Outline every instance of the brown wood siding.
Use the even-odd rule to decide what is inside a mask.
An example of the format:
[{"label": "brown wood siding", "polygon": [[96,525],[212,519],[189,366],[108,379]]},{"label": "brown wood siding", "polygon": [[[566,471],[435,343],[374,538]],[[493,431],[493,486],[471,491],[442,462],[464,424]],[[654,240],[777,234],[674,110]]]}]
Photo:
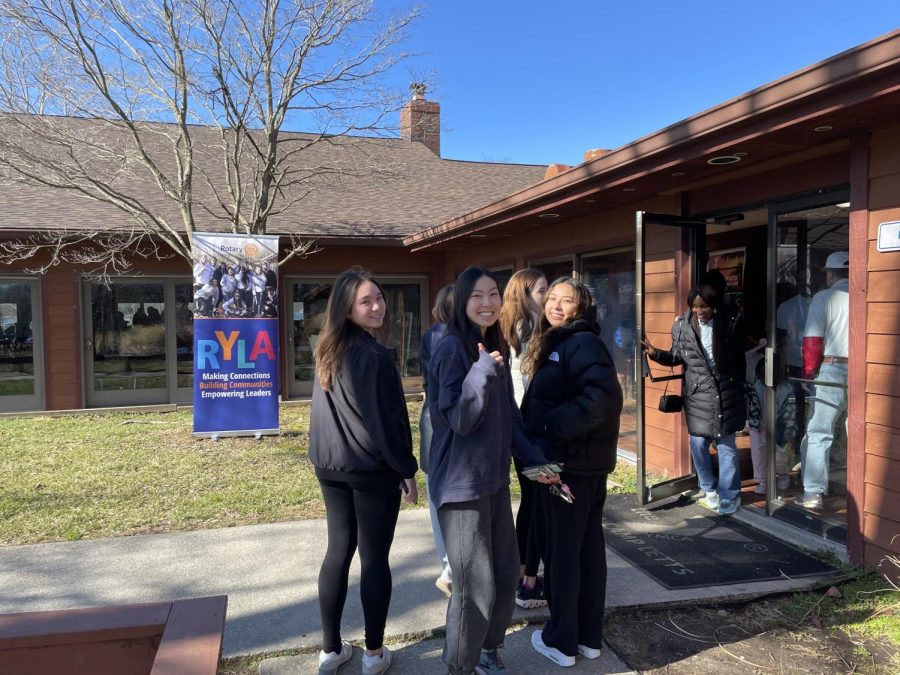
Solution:
[{"label": "brown wood siding", "polygon": [[[849,316],[849,354],[863,353],[866,342],[867,304],[866,289],[867,277],[869,192],[868,188],[871,136],[867,133],[851,137],[850,173],[849,255],[850,259],[849,284],[849,305],[857,309]],[[863,504],[865,488],[865,404],[866,364],[860,359],[852,359],[848,368],[848,397],[847,420],[848,442],[846,487],[847,491],[847,547],[850,561],[855,564],[863,564],[864,536],[864,519]]]},{"label": "brown wood siding", "polygon": [[84,407],[81,366],[81,350],[79,276],[73,268],[66,266],[53,267],[45,276],[42,287],[44,356],[44,381],[46,408],[50,410],[75,409]]},{"label": "brown wood siding", "polygon": [[887,554],[900,555],[900,252],[878,252],[876,246],[878,225],[883,222],[900,220],[900,126],[872,133],[869,163],[869,208],[867,234],[866,322],[865,427],[865,455],[863,513],[864,563],[869,567],[877,567]]}]

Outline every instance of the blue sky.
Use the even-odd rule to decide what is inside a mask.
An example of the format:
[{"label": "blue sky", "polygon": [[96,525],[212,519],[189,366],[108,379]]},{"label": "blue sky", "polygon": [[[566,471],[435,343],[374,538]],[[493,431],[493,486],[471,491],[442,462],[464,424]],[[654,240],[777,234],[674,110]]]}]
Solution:
[{"label": "blue sky", "polygon": [[[400,81],[427,70],[435,75],[439,87],[427,96],[442,103],[442,156],[453,159],[578,164],[587,148],[615,148],[754,88],[900,27],[900,0],[780,0],[649,0],[628,2],[604,0],[424,0],[425,15],[413,29],[407,48],[424,53],[395,74]],[[399,0],[385,0],[388,5],[400,5]]]}]

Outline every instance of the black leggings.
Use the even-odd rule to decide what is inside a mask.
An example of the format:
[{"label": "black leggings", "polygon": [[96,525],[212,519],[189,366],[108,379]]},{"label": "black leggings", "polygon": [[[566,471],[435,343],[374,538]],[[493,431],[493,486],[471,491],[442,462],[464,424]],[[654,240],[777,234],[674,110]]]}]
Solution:
[{"label": "black leggings", "polygon": [[393,538],[400,506],[399,481],[375,485],[365,485],[319,479],[326,508],[328,542],[326,554],[320,570],[318,588],[323,635],[323,652],[341,652],[340,624],[348,588],[348,577],[351,562],[358,545],[361,565],[360,596],[364,616],[366,649],[375,650],[382,646],[392,589],[389,553]]},{"label": "black leggings", "polygon": [[537,576],[541,558],[539,552],[536,536],[534,511],[536,503],[534,482],[523,475],[524,461],[514,457],[514,462],[521,490],[521,497],[515,523],[520,562],[524,567],[524,576]]}]

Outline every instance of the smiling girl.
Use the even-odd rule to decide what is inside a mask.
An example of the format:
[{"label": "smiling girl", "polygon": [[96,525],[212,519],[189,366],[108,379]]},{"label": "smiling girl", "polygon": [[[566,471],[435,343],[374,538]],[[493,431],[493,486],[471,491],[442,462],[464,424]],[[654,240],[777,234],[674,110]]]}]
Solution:
[{"label": "smiling girl", "polygon": [[545,592],[550,608],[550,618],[543,629],[534,632],[531,643],[537,651],[561,666],[573,666],[577,653],[589,659],[600,657],[607,571],[602,519],[608,473],[615,467],[622,400],[622,393],[611,355],[600,337],[590,291],[584,284],[568,277],[553,281],[546,295],[543,315],[522,366],[531,379],[522,407],[528,436],[542,447],[550,460],[564,465],[561,480],[570,487],[575,502],[569,504],[544,489],[537,489],[538,515],[537,536],[545,566]]},{"label": "smiling girl", "polygon": [[504,672],[497,650],[503,641],[514,610],[519,567],[519,558],[509,492],[511,452],[523,458],[527,466],[546,464],[543,455],[527,441],[523,431],[521,417],[514,400],[506,345],[498,327],[501,299],[496,281],[489,271],[471,266],[460,275],[454,287],[454,311],[446,333],[432,356],[429,378],[429,404],[433,431],[429,475],[429,490],[438,508],[438,517],[453,575],[453,589],[447,613],[444,659],[451,673]]},{"label": "smiling girl", "polygon": [[383,641],[392,587],[388,557],[399,512],[401,489],[410,504],[418,500],[415,479],[417,464],[413,454],[410,428],[400,376],[389,351],[375,339],[384,325],[387,310],[382,287],[368,272],[355,267],[338,276],[328,301],[325,323],[315,348],[316,373],[311,408],[309,455],[320,484],[326,508],[328,544],[320,572],[318,588],[323,634],[319,673],[332,672],[352,657],[352,644],[341,639],[340,624],[347,593],[350,564],[358,545],[361,565],[360,593],[365,623],[365,652],[362,673],[367,674],[383,673],[391,664],[391,655]]}]

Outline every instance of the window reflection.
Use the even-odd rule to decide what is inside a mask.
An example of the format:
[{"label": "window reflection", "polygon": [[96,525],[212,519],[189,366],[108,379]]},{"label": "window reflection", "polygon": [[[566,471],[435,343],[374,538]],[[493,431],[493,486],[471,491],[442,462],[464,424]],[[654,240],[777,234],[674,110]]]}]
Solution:
[{"label": "window reflection", "polygon": [[848,209],[834,205],[780,215],[778,221],[776,324],[777,345],[774,434],[777,499],[788,505],[801,508],[829,519],[845,523],[846,513],[848,327],[845,322],[849,313],[847,267],[835,268],[835,261],[846,260],[849,242]]},{"label": "window reflection", "polygon": [[193,388],[193,314],[195,307],[193,296],[193,285],[185,283],[175,285],[175,321],[177,365],[177,387],[182,388]]},{"label": "window reflection", "polygon": [[91,284],[92,316],[94,391],[157,389],[166,387],[165,329],[164,320],[164,284],[139,284],[130,283],[109,285]]},{"label": "window reflection", "polygon": [[0,283],[0,396],[29,396],[35,394],[34,360],[34,343],[32,327],[32,316],[31,285],[24,283]]},{"label": "window reflection", "polygon": [[[393,355],[401,377],[415,377],[421,374],[418,349],[421,338],[421,288],[419,283],[382,283],[385,293],[390,331],[387,346]],[[308,281],[293,284],[291,308],[293,332],[294,379],[298,382],[312,382],[314,375],[313,351],[325,320],[325,311],[332,286],[332,281]]]},{"label": "window reflection", "polygon": [[635,452],[635,382],[634,378],[635,318],[635,265],[634,252],[630,250],[584,257],[582,261],[582,280],[591,290],[601,331],[600,336],[612,355],[623,392],[624,404],[620,428],[619,446]]}]

